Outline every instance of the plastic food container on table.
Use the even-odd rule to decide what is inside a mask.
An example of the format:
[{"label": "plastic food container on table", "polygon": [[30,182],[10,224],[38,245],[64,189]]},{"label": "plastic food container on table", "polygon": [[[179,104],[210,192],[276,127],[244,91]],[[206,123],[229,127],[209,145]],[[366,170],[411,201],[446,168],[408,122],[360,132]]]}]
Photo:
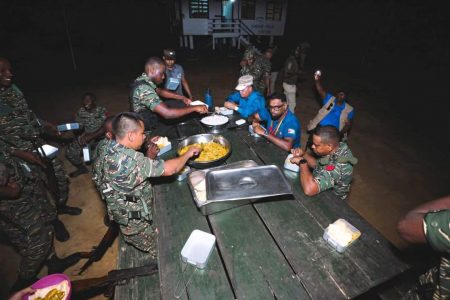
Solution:
[{"label": "plastic food container on table", "polygon": [[216,239],[214,235],[197,229],[194,229],[182,249],[181,252],[182,261],[186,263],[190,264],[200,269],[204,269],[206,266],[215,244]]},{"label": "plastic food container on table", "polygon": [[290,160],[293,156],[293,154],[289,154],[286,159],[284,164],[284,168],[291,171],[296,172],[298,173],[300,170],[298,165],[296,164],[291,163]]},{"label": "plastic food container on table", "polygon": [[361,232],[347,221],[344,219],[338,219],[327,227],[324,232],[323,238],[335,249],[340,253],[344,252],[352,243],[360,237]]}]

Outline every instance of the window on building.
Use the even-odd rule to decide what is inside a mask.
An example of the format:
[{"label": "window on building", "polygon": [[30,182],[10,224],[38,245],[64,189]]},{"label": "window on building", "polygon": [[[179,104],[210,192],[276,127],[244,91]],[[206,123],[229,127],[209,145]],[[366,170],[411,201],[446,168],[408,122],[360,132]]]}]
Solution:
[{"label": "window on building", "polygon": [[269,1],[271,2],[267,2],[266,11],[266,20],[272,20],[276,21],[281,20],[282,12],[282,2],[278,1]]},{"label": "window on building", "polygon": [[209,7],[208,0],[190,0],[189,8],[190,10],[190,18],[209,18]]},{"label": "window on building", "polygon": [[254,0],[242,0],[241,3],[241,19],[255,20],[255,15],[256,1]]}]

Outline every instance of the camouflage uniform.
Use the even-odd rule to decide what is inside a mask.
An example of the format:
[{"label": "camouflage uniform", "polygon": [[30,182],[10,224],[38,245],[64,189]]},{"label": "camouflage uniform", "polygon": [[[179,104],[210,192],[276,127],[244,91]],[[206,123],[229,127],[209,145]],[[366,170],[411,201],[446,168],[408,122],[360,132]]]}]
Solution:
[{"label": "camouflage uniform", "polygon": [[[76,115],[75,121],[84,127],[84,133],[92,133],[96,131],[103,126],[103,123],[106,117],[106,108],[98,106],[91,111],[87,111],[84,107],[80,108]],[[83,160],[81,159],[82,151],[82,146],[75,140],[69,144],[66,153],[66,155],[69,161],[76,166],[83,164]],[[88,144],[89,149],[94,148],[97,141],[90,141]]]},{"label": "camouflage uniform", "polygon": [[240,72],[240,76],[249,75],[253,76],[253,85],[254,89],[258,91],[262,94],[264,94],[265,86],[264,80],[264,76],[268,75],[267,69],[267,65],[263,62],[262,57],[255,54],[253,50],[246,50],[244,53],[243,59],[246,60],[250,58],[254,58],[254,61],[252,65],[246,65],[241,68]]},{"label": "camouflage uniform", "polygon": [[99,189],[102,179],[102,171],[104,160],[106,153],[108,147],[111,142],[112,141],[106,138],[105,138],[101,140],[100,140],[95,149],[93,155],[94,158],[92,168],[93,174],[92,178],[97,188]]},{"label": "camouflage uniform", "polygon": [[353,166],[357,163],[357,159],[353,155],[347,144],[341,142],[337,151],[332,154],[328,155],[317,160],[317,165],[313,172],[313,176],[319,187],[319,192],[321,192],[329,189],[333,189],[334,193],[339,196],[342,200],[346,199],[350,189],[350,184],[352,180]]},{"label": "camouflage uniform", "polygon": [[150,80],[150,78],[144,73],[136,79],[132,87],[130,94],[130,111],[138,113],[144,118],[145,130],[148,131],[154,130],[159,124],[158,117],[153,111],[158,104],[162,103],[162,101],[157,94],[156,91],[157,85]]},{"label": "camouflage uniform", "polygon": [[35,277],[38,273],[42,265],[49,255],[53,253],[53,228],[50,222],[56,219],[56,209],[47,198],[45,192],[41,178],[38,174],[40,171],[37,167],[30,165],[18,159],[9,156],[4,152],[0,150],[0,164],[5,166],[9,174],[4,173],[0,174],[0,182],[4,183],[8,181],[8,177],[19,184],[21,188],[20,196],[16,199],[0,199],[0,229],[5,232],[11,242],[18,250],[22,258],[19,270],[19,278],[27,280]]},{"label": "camouflage uniform", "polygon": [[103,175],[101,185],[101,191],[115,222],[119,224],[121,232],[125,241],[133,245],[138,249],[150,253],[153,259],[157,257],[156,246],[156,234],[153,226],[152,209],[152,187],[147,178],[162,176],[164,169],[164,162],[161,160],[153,160],[146,157],[141,153],[123,146],[115,141],[112,141],[107,149],[103,165]]},{"label": "camouflage uniform", "polygon": [[[432,300],[445,299],[450,299],[450,241],[449,237],[450,233],[450,210],[443,210],[436,212],[430,212],[425,216],[423,221],[424,231],[427,240],[431,247],[437,251],[441,252],[441,261],[439,267],[434,267],[426,273],[419,277],[419,282],[422,287],[431,287],[432,295]],[[411,297],[411,299],[421,299],[416,293],[415,298]]]},{"label": "camouflage uniform", "polygon": [[[38,119],[28,105],[22,92],[14,84],[0,93],[0,138],[13,149],[28,151],[32,151],[34,146],[31,140],[35,140],[36,144],[40,146],[44,144],[40,138],[37,138],[41,132],[42,127]],[[66,174],[63,167],[63,163],[59,159],[55,158],[52,162],[58,184],[59,194],[59,199],[54,200],[58,202],[58,206],[64,206],[68,198],[68,183]]]}]

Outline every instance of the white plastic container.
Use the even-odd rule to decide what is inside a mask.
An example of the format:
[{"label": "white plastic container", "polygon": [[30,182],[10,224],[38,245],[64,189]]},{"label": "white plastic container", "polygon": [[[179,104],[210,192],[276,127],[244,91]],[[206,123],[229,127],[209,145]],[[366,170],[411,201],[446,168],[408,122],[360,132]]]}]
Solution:
[{"label": "white plastic container", "polygon": [[327,227],[324,232],[323,238],[335,249],[340,253],[344,252],[352,243],[360,237],[361,232],[347,221],[344,219],[338,219]]},{"label": "white plastic container", "polygon": [[192,231],[192,232],[181,251],[181,256],[183,261],[196,267],[203,270],[206,266],[215,244],[216,239],[215,236],[209,233],[197,229]]},{"label": "white plastic container", "polygon": [[83,158],[84,162],[90,162],[91,158],[89,146],[85,146],[84,148],[83,146]]},{"label": "white plastic container", "polygon": [[156,143],[160,149],[158,156],[159,156],[171,150],[172,149],[172,145],[170,141],[166,138],[168,137],[160,137],[159,139],[155,141],[155,145]]},{"label": "white plastic container", "polygon": [[291,163],[290,160],[293,156],[293,154],[289,154],[286,159],[284,164],[284,168],[291,171],[296,172],[298,173],[300,170],[299,166],[296,164]]},{"label": "white plastic container", "polygon": [[225,107],[220,107],[219,109],[219,113],[226,116],[231,115],[233,114],[233,110],[231,109],[229,109]]},{"label": "white plastic container", "polygon": [[57,130],[60,132],[72,130],[76,130],[80,128],[79,125],[79,123],[69,123],[65,124],[62,124],[57,126]]},{"label": "white plastic container", "polygon": [[160,152],[159,150],[158,156],[159,156],[171,150],[172,148],[172,144],[170,143],[168,144],[167,144],[161,148],[160,147]]},{"label": "white plastic container", "polygon": [[39,148],[38,149],[39,154],[43,157],[51,158],[51,159],[57,156],[58,152],[58,148],[56,148],[56,147],[46,144]]},{"label": "white plastic container", "polygon": [[[249,132],[252,136],[256,137],[260,137],[262,136],[254,132],[253,126],[250,124],[249,127]],[[260,127],[264,129],[265,131],[266,129],[262,126],[260,124]]]}]

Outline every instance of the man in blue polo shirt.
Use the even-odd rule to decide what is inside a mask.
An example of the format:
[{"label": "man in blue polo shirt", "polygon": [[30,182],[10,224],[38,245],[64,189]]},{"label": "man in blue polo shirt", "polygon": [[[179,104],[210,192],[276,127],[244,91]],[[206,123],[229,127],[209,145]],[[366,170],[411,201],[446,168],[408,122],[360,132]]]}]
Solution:
[{"label": "man in blue polo shirt", "polygon": [[313,130],[317,125],[324,126],[330,125],[338,128],[342,137],[346,137],[352,126],[354,115],[354,108],[346,102],[348,91],[341,90],[334,96],[331,94],[326,92],[321,83],[321,74],[319,70],[314,76],[316,88],[320,96],[323,100],[323,105],[316,116],[308,123],[308,131]]},{"label": "man in blue polo shirt", "polygon": [[265,102],[264,98],[260,92],[253,90],[253,77],[250,75],[244,75],[239,78],[238,83],[236,87],[237,92],[232,93],[226,100],[224,106],[229,109],[232,109],[238,112],[242,117],[247,118],[253,115],[265,107]]},{"label": "man in blue polo shirt", "polygon": [[[297,118],[288,108],[287,100],[285,95],[280,93],[275,93],[269,96],[269,105],[268,110],[265,108],[260,110],[256,115],[252,125],[255,132],[256,133],[263,136],[268,140],[284,150],[289,152],[292,148],[296,148],[300,147],[301,126]],[[259,124],[261,121],[265,123],[267,129],[262,128]]]}]

